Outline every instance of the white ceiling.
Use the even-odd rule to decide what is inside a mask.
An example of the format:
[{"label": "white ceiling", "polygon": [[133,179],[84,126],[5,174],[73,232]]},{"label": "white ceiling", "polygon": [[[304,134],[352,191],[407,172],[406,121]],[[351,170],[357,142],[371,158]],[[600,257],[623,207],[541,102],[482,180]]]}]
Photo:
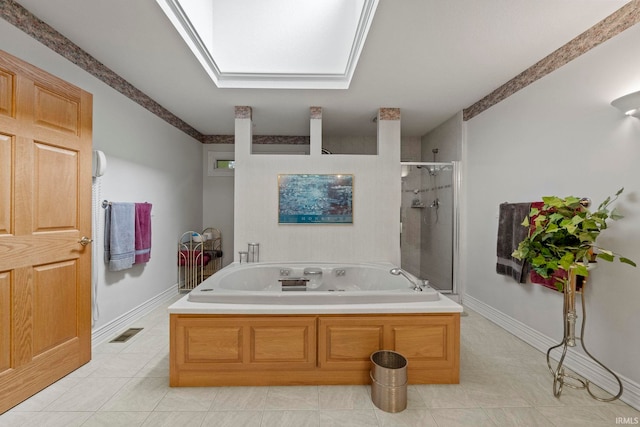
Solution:
[{"label": "white ceiling", "polygon": [[624,5],[627,0],[381,0],[350,86],[348,90],[222,89],[217,88],[154,0],[17,0],[20,4],[180,118],[204,134],[232,135],[234,131],[234,106],[252,106],[255,126],[254,135],[309,135],[309,106],[323,106],[323,132],[328,135],[374,135],[376,127],[372,120],[379,107],[396,107],[402,110],[402,136],[420,136],[479,99]]}]

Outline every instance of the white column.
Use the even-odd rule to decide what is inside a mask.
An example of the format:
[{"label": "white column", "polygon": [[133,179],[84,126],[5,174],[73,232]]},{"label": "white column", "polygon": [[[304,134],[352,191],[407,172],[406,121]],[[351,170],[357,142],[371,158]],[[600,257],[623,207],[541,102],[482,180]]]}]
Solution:
[{"label": "white column", "polygon": [[322,155],[322,107],[310,107],[310,156],[317,156]]},{"label": "white column", "polygon": [[378,112],[377,127],[378,158],[384,163],[379,166],[377,183],[380,193],[388,196],[386,202],[389,206],[396,207],[392,211],[380,209],[372,214],[381,216],[375,219],[376,223],[382,224],[386,227],[390,227],[389,234],[391,238],[389,243],[394,249],[391,262],[399,266],[400,262],[400,222],[401,190],[401,125],[399,108],[380,108]]},{"label": "white column", "polygon": [[235,106],[235,141],[234,146],[235,152],[234,191],[234,252],[233,257],[234,261],[238,261],[238,250],[246,250],[247,243],[245,237],[241,231],[244,230],[243,224],[246,222],[245,213],[252,209],[247,206],[247,202],[246,191],[241,190],[248,188],[249,180],[247,169],[251,154],[252,148],[252,111],[251,107],[245,106]]}]

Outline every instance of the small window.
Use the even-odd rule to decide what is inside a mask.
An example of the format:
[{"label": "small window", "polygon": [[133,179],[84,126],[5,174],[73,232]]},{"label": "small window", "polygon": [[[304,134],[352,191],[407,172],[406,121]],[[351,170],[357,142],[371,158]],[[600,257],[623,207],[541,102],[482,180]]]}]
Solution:
[{"label": "small window", "polygon": [[235,153],[229,152],[222,152],[208,151],[208,161],[207,176],[234,176],[235,160]]},{"label": "small window", "polygon": [[215,168],[218,169],[234,169],[235,165],[235,161],[233,160],[225,160],[218,159],[215,163]]}]

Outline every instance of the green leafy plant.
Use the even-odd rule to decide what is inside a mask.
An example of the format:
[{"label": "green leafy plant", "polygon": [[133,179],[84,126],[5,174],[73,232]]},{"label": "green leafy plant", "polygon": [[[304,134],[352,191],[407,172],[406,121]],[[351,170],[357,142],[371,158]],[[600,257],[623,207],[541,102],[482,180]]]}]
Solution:
[{"label": "green leafy plant", "polygon": [[[596,241],[601,232],[608,227],[607,219],[616,221],[624,217],[615,208],[609,209],[624,190],[620,189],[613,197],[609,197],[600,204],[597,210],[592,212],[580,203],[580,199],[572,196],[561,198],[555,196],[543,197],[544,206],[540,209],[532,208],[529,215],[521,225],[530,228],[529,236],[521,242],[512,256],[517,259],[527,261],[533,270],[545,278],[555,277],[557,290],[562,291],[568,279],[570,270],[574,267],[576,275],[587,277],[589,272],[587,267],[595,252],[597,258],[610,262],[617,258],[621,262],[635,267],[637,263],[625,257],[596,245]],[[562,269],[567,274],[556,274]],[[529,218],[534,219],[531,224]]]}]

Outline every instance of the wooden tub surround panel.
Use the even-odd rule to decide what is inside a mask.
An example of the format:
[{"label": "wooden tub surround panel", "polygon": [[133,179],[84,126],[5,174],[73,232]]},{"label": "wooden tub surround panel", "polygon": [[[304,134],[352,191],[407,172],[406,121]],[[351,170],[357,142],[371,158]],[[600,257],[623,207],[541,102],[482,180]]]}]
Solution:
[{"label": "wooden tub surround panel", "polygon": [[369,384],[370,357],[373,352],[383,349],[396,351],[408,358],[408,377],[410,385],[434,383],[451,384],[459,383],[460,313],[440,313],[436,314],[274,315],[170,314],[170,386],[312,385],[349,384]]}]

